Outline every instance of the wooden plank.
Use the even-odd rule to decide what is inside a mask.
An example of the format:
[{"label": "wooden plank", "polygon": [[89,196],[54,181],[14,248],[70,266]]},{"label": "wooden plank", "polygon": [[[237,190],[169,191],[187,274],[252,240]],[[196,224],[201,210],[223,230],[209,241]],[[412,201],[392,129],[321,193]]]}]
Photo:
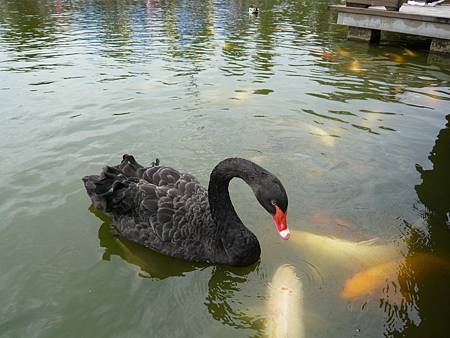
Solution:
[{"label": "wooden plank", "polygon": [[[329,9],[333,11],[345,13],[360,14],[372,16],[384,17],[404,19],[426,22],[440,23],[445,24],[450,24],[450,17],[432,15],[418,14],[406,13],[401,10],[397,12],[398,11],[389,11],[377,9],[365,8],[350,7],[343,5],[330,5]],[[450,7],[448,6],[440,6],[443,7]]]},{"label": "wooden plank", "polygon": [[[337,22],[338,24],[375,30],[388,31],[425,36],[442,39],[450,39],[450,25],[447,23],[424,21],[425,20],[413,20],[405,18],[405,15],[369,15],[365,13],[360,13],[364,10],[359,9],[357,12],[347,10],[338,12]],[[386,13],[386,11],[376,11],[381,14]],[[397,12],[387,12],[388,13],[402,14]]]},{"label": "wooden plank", "polygon": [[370,6],[384,6],[389,10],[393,10],[397,11],[400,7],[401,5],[403,0],[346,0],[346,6],[349,7],[353,7],[366,8]]},{"label": "wooden plank", "polygon": [[400,11],[403,13],[412,14],[423,15],[439,17],[448,18],[450,19],[450,6],[446,5],[442,5],[433,7],[429,7],[415,6],[406,4],[401,7]]}]

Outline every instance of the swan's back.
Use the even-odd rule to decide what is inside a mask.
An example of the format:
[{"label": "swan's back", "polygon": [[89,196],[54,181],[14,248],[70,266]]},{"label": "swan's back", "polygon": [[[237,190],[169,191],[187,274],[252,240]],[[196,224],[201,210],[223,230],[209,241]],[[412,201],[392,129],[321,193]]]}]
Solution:
[{"label": "swan's back", "polygon": [[122,163],[113,167],[106,167],[100,175],[87,176],[83,178],[86,189],[95,207],[111,216],[114,225],[124,237],[165,254],[193,261],[205,261],[208,257],[212,257],[211,246],[215,227],[210,213],[207,190],[190,174],[181,173],[173,168],[156,165],[146,168],[140,165],[129,155],[124,155]]}]

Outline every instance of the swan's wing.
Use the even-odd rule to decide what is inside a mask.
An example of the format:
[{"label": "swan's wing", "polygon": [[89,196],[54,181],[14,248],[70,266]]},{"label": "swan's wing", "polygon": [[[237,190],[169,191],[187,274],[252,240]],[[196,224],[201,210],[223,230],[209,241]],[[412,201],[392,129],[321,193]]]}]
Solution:
[{"label": "swan's wing", "polygon": [[141,177],[143,172],[146,168],[139,164],[132,155],[125,154],[124,153],[122,162],[119,165],[112,167],[118,170],[124,175],[127,177],[135,177],[139,178]]},{"label": "swan's wing", "polygon": [[138,192],[129,191],[135,196],[136,208],[131,213],[114,218],[116,226],[123,235],[129,239],[140,243],[162,253],[195,261],[197,257],[204,257],[205,241],[213,237],[212,219],[210,215],[208,199],[206,190],[198,183],[185,181],[181,178],[172,186],[158,186],[141,179],[136,185]]},{"label": "swan's wing", "polygon": [[[100,176],[90,176],[84,179],[87,190],[96,208],[110,214],[113,218],[113,222],[123,236],[129,239],[166,254],[195,260],[195,256],[201,248],[202,238],[211,238],[212,226],[212,219],[210,215],[207,191],[194,177],[188,174],[181,174],[177,171],[168,167],[155,167],[146,169],[141,179],[124,176],[117,167],[106,167]],[[186,252],[194,255],[194,257],[184,257]],[[193,246],[186,251],[186,246]]]},{"label": "swan's wing", "polygon": [[189,174],[181,173],[177,170],[170,167],[162,166],[153,166],[155,167],[146,168],[142,174],[142,178],[149,183],[159,186],[176,186],[183,185],[188,183],[193,182],[200,185],[197,179],[193,176]]}]

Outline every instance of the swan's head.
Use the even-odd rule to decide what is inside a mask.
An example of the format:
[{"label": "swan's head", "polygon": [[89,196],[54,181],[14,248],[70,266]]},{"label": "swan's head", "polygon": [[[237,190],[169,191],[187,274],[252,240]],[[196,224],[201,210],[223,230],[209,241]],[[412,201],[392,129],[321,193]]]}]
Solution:
[{"label": "swan's head", "polygon": [[287,194],[282,184],[275,176],[269,175],[261,182],[256,193],[256,197],[260,203],[272,216],[277,230],[282,239],[286,240],[290,238],[290,233],[286,221],[288,202]]}]

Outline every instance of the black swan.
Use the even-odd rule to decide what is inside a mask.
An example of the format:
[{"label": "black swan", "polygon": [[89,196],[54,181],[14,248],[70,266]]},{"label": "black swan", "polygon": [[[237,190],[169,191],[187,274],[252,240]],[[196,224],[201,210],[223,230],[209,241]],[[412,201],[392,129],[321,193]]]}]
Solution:
[{"label": "black swan", "polygon": [[230,180],[235,177],[243,179],[252,189],[258,201],[273,217],[277,230],[283,239],[289,239],[289,230],[286,224],[288,201],[287,194],[279,179],[265,169],[250,161],[239,158],[229,158],[222,161],[211,172],[208,190],[202,186],[196,178],[189,174],[179,172],[172,168],[159,165],[159,160],[146,168],[137,163],[133,156],[124,154],[122,163],[116,166],[106,166],[100,175],[87,176],[82,179],[95,208],[110,215],[114,226],[124,237],[161,253],[195,262],[203,262],[241,266],[249,265],[259,260],[261,249],[256,236],[246,228],[236,213],[231,202],[228,189]]}]

